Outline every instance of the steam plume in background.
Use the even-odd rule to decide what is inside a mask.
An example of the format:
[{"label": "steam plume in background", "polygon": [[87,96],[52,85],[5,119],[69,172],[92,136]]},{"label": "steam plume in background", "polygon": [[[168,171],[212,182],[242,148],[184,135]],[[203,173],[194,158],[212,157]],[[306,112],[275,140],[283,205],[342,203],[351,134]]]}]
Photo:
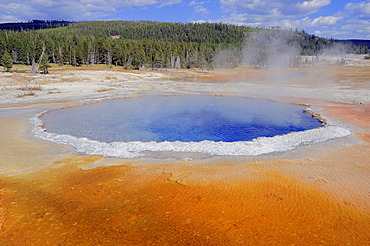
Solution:
[{"label": "steam plume in background", "polygon": [[254,32],[248,35],[245,47],[243,53],[243,60],[245,63],[253,65],[258,68],[265,68],[263,67],[272,68],[281,68],[286,67],[297,66],[299,61],[299,57],[301,50],[292,33],[287,31],[276,32],[266,31],[262,31],[258,32]]},{"label": "steam plume in background", "polygon": [[239,64],[242,59],[242,52],[238,49],[234,48],[234,49],[229,48],[227,49],[222,49],[215,55],[213,63],[213,67],[216,68],[231,68],[235,67]]},{"label": "steam plume in background", "polygon": [[[303,36],[301,33],[292,31],[280,31],[267,30],[263,31],[249,33],[246,38],[245,47],[243,53],[243,63],[250,64],[257,68],[265,68],[269,69],[274,68],[295,67],[299,67],[302,65],[314,65],[321,60],[317,57],[330,58],[326,63],[330,65],[345,65],[342,63],[338,63],[334,58],[338,59],[345,58],[347,54],[351,52],[351,47],[349,44],[337,43],[330,40],[324,40],[314,36]],[[307,62],[302,60],[302,56],[311,57],[311,61]],[[316,38],[319,42],[315,44]],[[304,49],[303,49],[306,45],[309,45]],[[315,48],[311,48],[313,44]]]},{"label": "steam plume in background", "polygon": [[332,40],[324,39],[298,31],[278,30],[259,30],[261,31],[247,33],[245,40],[244,46],[234,50],[221,50],[214,60],[215,64],[219,64],[218,68],[230,63],[234,59],[236,65],[243,64],[248,66],[241,66],[238,71],[240,77],[236,83],[229,83],[227,87],[219,88],[224,92],[252,97],[267,98],[293,98],[297,97],[310,99],[314,98],[322,100],[332,100],[342,102],[347,97],[355,103],[363,103],[364,99],[354,99],[353,95],[358,92],[353,92],[348,89],[342,91],[342,84],[346,83],[345,74],[342,74],[342,70],[341,66],[361,64],[363,57],[357,53],[351,55],[355,49],[350,44],[338,43]]},{"label": "steam plume in background", "polygon": [[[292,72],[290,67],[299,67],[301,64],[301,54],[302,50],[298,42],[296,34],[290,31],[268,31],[253,32],[247,36],[245,47],[243,51],[243,62],[251,65],[255,68],[265,70],[265,79],[274,82],[274,84],[278,84],[285,83],[286,79],[288,79],[288,74]],[[282,87],[277,86],[270,91],[266,91],[266,93],[281,93]]]}]

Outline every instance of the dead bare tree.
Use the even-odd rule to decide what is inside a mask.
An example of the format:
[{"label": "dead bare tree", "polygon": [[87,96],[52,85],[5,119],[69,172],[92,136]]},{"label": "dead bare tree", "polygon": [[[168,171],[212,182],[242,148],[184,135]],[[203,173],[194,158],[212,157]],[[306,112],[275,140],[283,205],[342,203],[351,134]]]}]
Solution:
[{"label": "dead bare tree", "polygon": [[34,58],[33,57],[32,64],[31,73],[38,73],[38,70],[37,69],[39,66],[45,53],[46,47],[47,46],[43,45],[42,53],[41,54],[37,63],[36,63]]}]

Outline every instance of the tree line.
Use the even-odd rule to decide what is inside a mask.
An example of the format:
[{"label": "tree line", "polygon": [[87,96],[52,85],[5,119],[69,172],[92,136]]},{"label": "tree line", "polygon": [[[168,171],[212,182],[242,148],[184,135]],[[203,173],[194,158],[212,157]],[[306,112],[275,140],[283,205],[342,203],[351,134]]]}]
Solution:
[{"label": "tree line", "polygon": [[[303,31],[264,30],[218,23],[166,23],[146,21],[91,21],[89,22],[73,22],[63,27],[65,22],[56,23],[40,22],[40,26],[47,24],[53,28],[38,30],[0,30],[0,64],[6,67],[10,64],[24,64],[32,66],[36,64],[46,65],[50,63],[76,66],[102,64],[120,66],[126,69],[191,68],[205,68],[209,69],[220,66],[227,67],[235,67],[244,61],[243,49],[254,40],[250,38],[253,33],[264,32],[267,37],[273,40],[276,36],[282,34],[288,37],[284,42],[300,48],[300,55],[315,55],[324,49],[334,45],[334,41],[307,34]],[[367,47],[359,45],[347,45],[350,53],[368,53]],[[268,49],[256,43],[262,54],[268,55]],[[60,27],[54,28],[55,25]]]},{"label": "tree line", "polygon": [[67,26],[72,22],[61,20],[32,20],[27,22],[9,23],[0,23],[0,30],[11,30],[16,31],[31,30],[35,30],[51,28],[55,28]]}]

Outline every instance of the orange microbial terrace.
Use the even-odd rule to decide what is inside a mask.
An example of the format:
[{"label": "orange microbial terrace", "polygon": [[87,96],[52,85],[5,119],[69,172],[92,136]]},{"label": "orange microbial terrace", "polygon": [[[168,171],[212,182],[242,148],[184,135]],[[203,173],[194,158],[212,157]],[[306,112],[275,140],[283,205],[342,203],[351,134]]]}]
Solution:
[{"label": "orange microbial terrace", "polygon": [[[370,245],[370,207],[369,94],[368,64],[358,59],[359,64],[337,67],[289,69],[282,77],[290,78],[282,82],[271,78],[266,71],[243,67],[234,69],[161,71],[124,71],[120,69],[67,69],[51,68],[49,75],[0,73],[1,86],[0,125],[0,245],[10,246],[29,245],[258,245]],[[339,124],[352,134],[319,143],[304,145],[288,151],[254,156],[209,155],[202,153],[167,151],[130,159],[111,158],[81,153],[69,145],[54,143],[35,137],[31,119],[42,112],[86,104],[104,99],[144,96],[149,95],[209,95],[250,97],[273,99],[280,102],[306,105],[310,110],[328,121],[328,125]],[[40,85],[40,90],[34,92],[36,96],[17,97],[25,91],[17,89],[30,83]]]},{"label": "orange microbial terrace", "polygon": [[280,171],[268,171],[268,164],[274,167],[280,163],[263,163],[238,166],[232,163],[204,163],[194,168],[187,163],[170,163],[165,165],[104,167],[83,171],[74,167],[78,164],[86,165],[101,158],[72,156],[62,160],[63,166],[35,175],[26,175],[16,179],[6,179],[1,182],[1,218],[2,226],[0,241],[2,245],[147,245],[151,244],[162,245],[284,245],[290,244],[305,245],[367,245],[370,218],[367,213],[358,209],[349,201],[339,202],[323,192],[318,182],[326,182],[322,180],[313,181],[311,187],[283,176]]}]

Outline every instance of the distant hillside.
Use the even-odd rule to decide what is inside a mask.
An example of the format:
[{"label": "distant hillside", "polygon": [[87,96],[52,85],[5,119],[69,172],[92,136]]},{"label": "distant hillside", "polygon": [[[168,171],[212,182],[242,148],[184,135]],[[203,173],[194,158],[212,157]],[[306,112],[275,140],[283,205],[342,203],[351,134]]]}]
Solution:
[{"label": "distant hillside", "polygon": [[28,22],[10,23],[6,23],[0,24],[0,30],[11,30],[15,31],[30,30],[35,30],[51,28],[55,28],[67,26],[72,22],[67,21],[63,21],[51,20],[50,21],[46,20],[33,20]]},{"label": "distant hillside", "polygon": [[[272,41],[278,36],[284,35],[287,42],[300,47],[301,51],[301,55],[318,55],[321,51],[334,46],[335,40],[322,38],[309,34],[304,31],[273,30],[247,27],[216,23],[186,23],[168,23],[149,21],[90,21],[86,22],[78,22],[70,23],[67,29],[49,29],[43,31],[51,33],[57,32],[79,35],[92,35],[96,38],[102,37],[106,38],[132,40],[169,41],[204,43],[219,44],[233,44],[238,46],[243,45],[248,41],[248,34],[261,31],[268,33]],[[344,44],[342,52],[363,54],[368,52],[368,45],[351,40],[347,40],[337,41]]]},{"label": "distant hillside", "polygon": [[347,40],[334,40],[334,42],[342,43],[347,44],[359,45],[368,47],[369,49],[370,47],[370,40],[353,39],[349,39]]},{"label": "distant hillside", "polygon": [[[114,37],[129,40],[138,40],[165,41],[194,42],[199,43],[237,43],[244,42],[245,33],[247,32],[261,30],[256,28],[244,27],[218,23],[186,23],[168,23],[149,21],[90,21],[86,22],[80,22],[70,23],[67,30],[62,31],[69,34],[88,35],[93,35],[96,37]],[[58,32],[61,30],[55,29],[46,31],[50,32]]]}]

